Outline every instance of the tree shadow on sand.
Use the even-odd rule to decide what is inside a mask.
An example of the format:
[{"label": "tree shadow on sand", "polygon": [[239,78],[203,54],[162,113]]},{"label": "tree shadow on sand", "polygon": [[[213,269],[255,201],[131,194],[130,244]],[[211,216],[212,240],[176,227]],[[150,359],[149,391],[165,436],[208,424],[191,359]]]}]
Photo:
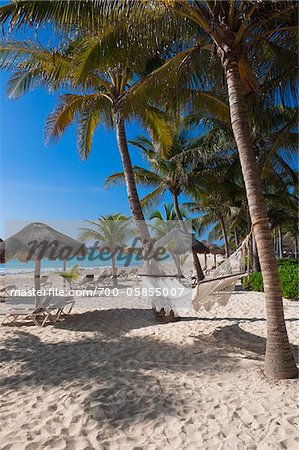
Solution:
[{"label": "tree shadow on sand", "polygon": [[[260,365],[265,346],[265,339],[244,331],[236,324],[226,326],[207,335],[201,334],[192,337],[191,343],[179,344],[161,340],[161,335],[155,333],[157,325],[152,318],[151,311],[141,310],[119,309],[92,312],[74,316],[57,325],[53,330],[59,334],[60,329],[78,332],[75,341],[44,342],[36,335],[18,329],[2,343],[4,348],[0,356],[0,365],[9,367],[11,362],[17,362],[19,371],[0,380],[0,388],[18,390],[27,385],[54,387],[61,386],[61,390],[67,391],[71,397],[74,391],[78,392],[78,387],[87,393],[80,406],[90,418],[100,423],[99,439],[105,439],[105,431],[112,428],[125,429],[136,423],[151,421],[165,415],[181,415],[191,402],[195,387],[188,388],[188,373],[196,374],[192,381],[202,388],[201,375],[206,374],[212,378],[215,373],[231,373],[238,370],[241,357],[254,359]],[[146,328],[144,336],[126,335],[132,329],[136,330]],[[177,333],[181,333],[180,322],[159,326],[164,327],[176,327]],[[79,401],[76,396],[74,393],[74,401]]]}]

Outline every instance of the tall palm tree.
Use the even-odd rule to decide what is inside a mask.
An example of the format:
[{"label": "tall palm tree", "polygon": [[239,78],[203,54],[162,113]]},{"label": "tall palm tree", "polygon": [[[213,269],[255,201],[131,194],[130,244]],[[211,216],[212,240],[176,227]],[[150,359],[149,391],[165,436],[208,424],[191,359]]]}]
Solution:
[{"label": "tall palm tree", "polygon": [[74,92],[61,95],[59,104],[48,119],[45,130],[47,142],[58,139],[70,124],[77,121],[77,143],[80,156],[84,159],[88,157],[91,149],[94,132],[100,124],[115,128],[118,146],[124,170],[128,198],[133,217],[141,236],[146,240],[150,239],[139,200],[126,138],[125,121],[138,118],[140,124],[150,131],[155,142],[159,141],[162,151],[171,144],[171,131],[164,114],[144,97],[135,92],[136,88],[152,67],[160,63],[156,50],[152,50],[150,46],[148,52],[141,50],[140,43],[129,37],[125,29],[119,30],[108,25],[96,34],[79,36],[53,49],[44,48],[40,43],[5,41],[0,44],[0,59],[1,67],[14,70],[8,85],[8,94],[10,98],[17,98],[38,86],[42,85],[49,89],[56,90],[67,87]]},{"label": "tall palm tree", "polygon": [[113,281],[116,286],[117,284],[117,277],[116,254],[119,249],[124,247],[128,244],[128,240],[136,234],[132,226],[130,217],[124,215],[120,213],[116,213],[110,215],[102,216],[101,215],[97,221],[85,220],[88,224],[93,226],[93,228],[82,228],[80,234],[80,239],[86,242],[93,240],[101,244],[101,247],[108,249],[111,255],[111,260],[113,275]]},{"label": "tall palm tree", "polygon": [[[195,174],[192,169],[192,164],[181,156],[185,154],[198,151],[199,139],[190,139],[186,130],[181,124],[173,124],[173,141],[167,153],[167,157],[160,151],[159,146],[142,135],[129,142],[140,149],[150,168],[148,169],[137,166],[133,167],[135,179],[137,183],[148,187],[152,187],[155,189],[144,197],[141,202],[142,206],[147,208],[151,207],[157,203],[167,191],[171,193],[177,220],[178,220],[182,229],[186,231],[184,220],[179,203],[179,197],[181,193],[193,193],[197,188],[197,184]],[[113,174],[107,178],[105,185],[110,186],[124,181],[124,172]],[[202,280],[204,276],[196,251],[193,251],[193,258],[198,280]]]},{"label": "tall palm tree", "polygon": [[197,201],[185,203],[189,210],[193,213],[203,212],[204,214],[200,216],[195,220],[198,227],[198,232],[201,233],[205,231],[216,223],[220,226],[222,238],[223,238],[226,258],[230,257],[230,248],[228,234],[228,227],[229,225],[227,219],[232,213],[234,208],[227,199],[224,199],[221,193],[214,193],[208,194],[202,194]]},{"label": "tall palm tree", "polygon": [[[167,37],[172,29],[181,31],[183,23],[189,32],[193,32],[194,37],[189,47],[185,46],[181,54],[166,62],[164,69],[152,72],[152,79],[171,77],[175,74],[178,80],[177,88],[183,88],[182,75],[186,76],[186,71],[191,70],[195,76],[187,76],[188,82],[193,81],[198,73],[198,58],[209,51],[208,64],[200,68],[206,77],[213,76],[222,69],[226,82],[232,127],[240,158],[252,224],[255,234],[265,285],[265,292],[267,319],[267,338],[265,371],[268,376],[276,378],[286,378],[295,377],[298,373],[289,343],[285,325],[280,285],[264,198],[252,143],[247,112],[247,99],[255,97],[259,90],[265,102],[288,101],[296,95],[297,57],[296,35],[298,27],[296,2],[279,0],[275,2],[240,1],[234,0],[229,2],[176,0],[156,0],[154,9],[151,1],[124,0],[120,2],[78,2],[81,6],[69,5],[76,2],[49,2],[19,1],[14,5],[4,6],[0,11],[0,20],[3,24],[9,19],[12,26],[17,27],[25,23],[58,22],[60,27],[68,20],[73,26],[77,13],[85,8],[80,23],[87,17],[95,17],[90,12],[88,4],[95,3],[100,12],[104,11],[106,17],[124,18],[134,29],[134,24],[144,23],[145,13],[151,19],[156,17],[156,28],[149,19],[149,26],[141,32]],[[91,30],[95,28],[94,18],[91,24]]]},{"label": "tall palm tree", "polygon": [[[272,99],[279,95],[281,99],[292,96],[295,91],[295,77],[297,60],[295,38],[297,30],[297,5],[293,2],[282,1],[272,2],[239,1],[221,2],[177,0],[165,1],[158,2],[166,10],[192,22],[198,28],[198,32],[204,40],[204,46],[200,43],[196,46],[199,51],[204,51],[203,47],[210,43],[211,49],[219,58],[226,81],[232,128],[238,149],[245,185],[251,219],[257,245],[264,280],[267,317],[267,338],[265,371],[268,376],[278,378],[289,378],[297,376],[298,372],[290,346],[285,324],[280,284],[271,234],[263,196],[260,176],[256,169],[256,161],[253,149],[247,112],[246,95],[257,92],[259,85],[262,85],[263,93],[267,97],[267,83],[275,81],[277,89],[272,89]],[[190,48],[186,60],[191,58],[195,48]]]}]

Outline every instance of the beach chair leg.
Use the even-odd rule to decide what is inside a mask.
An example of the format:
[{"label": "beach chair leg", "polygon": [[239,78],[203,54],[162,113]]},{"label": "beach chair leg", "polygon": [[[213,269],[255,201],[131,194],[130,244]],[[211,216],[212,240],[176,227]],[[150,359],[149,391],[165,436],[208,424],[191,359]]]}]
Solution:
[{"label": "beach chair leg", "polygon": [[16,321],[19,316],[17,314],[16,316],[14,315],[7,314],[4,318],[2,322],[2,324],[12,324]]},{"label": "beach chair leg", "polygon": [[48,313],[46,314],[45,315],[41,323],[41,327],[44,327],[48,319],[49,319],[52,324],[50,317],[50,314]]},{"label": "beach chair leg", "polygon": [[58,318],[58,310],[57,312],[52,314],[52,311],[49,311],[47,317],[51,324],[55,324],[57,322]]},{"label": "beach chair leg", "polygon": [[67,315],[71,315],[70,314],[73,308],[74,304],[75,303],[72,303],[68,311]]},{"label": "beach chair leg", "polygon": [[40,327],[44,326],[43,325],[43,321],[41,322],[38,321],[38,316],[36,315],[28,315],[28,316],[34,323],[36,325]]},{"label": "beach chair leg", "polygon": [[57,312],[55,318],[57,319],[54,321],[58,321],[63,313],[63,308],[59,308]]},{"label": "beach chair leg", "polygon": [[1,326],[3,324],[5,324],[9,322],[9,318],[11,317],[8,313],[7,316],[6,314],[1,322]]}]

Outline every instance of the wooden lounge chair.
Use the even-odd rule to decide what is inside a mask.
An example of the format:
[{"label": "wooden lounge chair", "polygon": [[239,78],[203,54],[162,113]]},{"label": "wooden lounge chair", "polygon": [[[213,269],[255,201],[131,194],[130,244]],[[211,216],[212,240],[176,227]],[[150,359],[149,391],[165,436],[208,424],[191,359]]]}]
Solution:
[{"label": "wooden lounge chair", "polygon": [[[5,316],[1,323],[3,324],[8,323],[12,324],[21,318],[23,320],[29,320],[33,321],[35,325],[43,327],[48,321],[52,324],[58,321],[63,314],[70,314],[71,311],[75,302],[72,297],[58,297],[48,296],[42,298],[37,306],[34,297],[30,298],[14,297],[8,299],[5,303],[3,310],[0,311],[0,315]],[[70,308],[67,313],[63,312],[66,307]]]},{"label": "wooden lounge chair", "polygon": [[44,297],[38,300],[40,301],[36,305],[36,299],[33,297],[8,297],[5,301],[0,311],[0,315],[5,316],[0,324],[10,323],[12,324],[21,318],[24,320],[29,320],[33,321],[36,325],[40,326],[44,326],[45,312],[45,306],[48,301],[48,297]]},{"label": "wooden lounge chair", "polygon": [[16,285],[6,285],[8,286],[4,286],[0,287],[0,298],[2,298],[9,297],[11,293],[12,290],[14,290],[18,289]]},{"label": "wooden lounge chair", "polygon": [[[45,309],[45,318],[44,322],[46,323],[48,319],[52,324],[58,321],[61,317],[61,316],[65,316],[70,314],[75,303],[75,301],[73,297],[50,297],[49,303],[48,304]],[[69,308],[67,312],[64,312],[65,308]]]}]

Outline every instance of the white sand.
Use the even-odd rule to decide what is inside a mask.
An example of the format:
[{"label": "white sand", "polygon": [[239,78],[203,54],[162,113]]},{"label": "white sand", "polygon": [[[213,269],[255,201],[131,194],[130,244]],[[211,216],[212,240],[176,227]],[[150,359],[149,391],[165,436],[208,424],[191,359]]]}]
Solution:
[{"label": "white sand", "polygon": [[[75,450],[100,449],[118,450],[244,449],[297,449],[299,445],[298,394],[297,379],[270,383],[263,375],[263,355],[265,344],[265,318],[263,294],[240,292],[235,293],[226,307],[219,307],[209,312],[190,313],[184,321],[164,325],[156,323],[151,311],[144,309],[146,303],[140,298],[98,298],[79,300],[71,317],[56,325],[39,328],[34,326],[0,327],[1,346],[0,367],[1,378],[0,439],[0,450],[66,449]],[[286,314],[289,336],[298,353],[298,337],[299,303],[286,302]]]}]

